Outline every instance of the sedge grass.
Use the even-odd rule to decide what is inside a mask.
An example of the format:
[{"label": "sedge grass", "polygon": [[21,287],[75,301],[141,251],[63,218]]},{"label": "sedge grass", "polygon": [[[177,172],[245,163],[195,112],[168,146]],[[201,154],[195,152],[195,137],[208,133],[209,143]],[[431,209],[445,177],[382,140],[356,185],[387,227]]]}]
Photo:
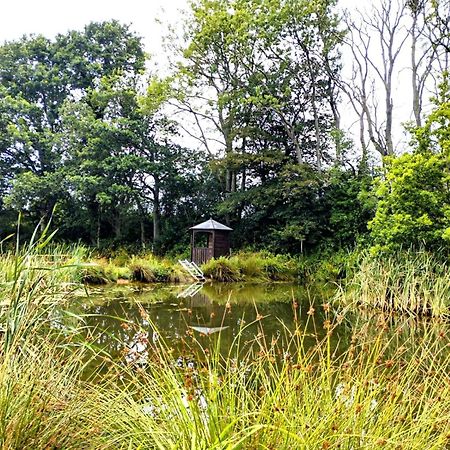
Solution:
[{"label": "sedge grass", "polygon": [[[442,333],[442,324],[425,328],[420,344],[409,338],[398,340],[398,333],[365,323],[355,330],[349,347],[342,352],[332,348],[330,336],[306,349],[304,332],[298,328],[293,331],[285,330],[284,339],[274,338],[268,341],[263,330],[250,342],[243,342],[239,333],[225,358],[218,353],[220,335],[206,348],[202,348],[193,336],[191,354],[197,362],[197,366],[186,364],[181,367],[174,363],[173,349],[160,341],[151,346],[150,359],[145,368],[119,365],[113,366],[111,379],[100,388],[100,409],[104,422],[105,437],[113,448],[203,449],[246,448],[312,449],[333,448],[445,449],[450,441],[450,388],[449,379],[450,359],[448,337]],[[334,325],[325,322],[330,334]]]},{"label": "sedge grass", "polygon": [[[244,340],[245,325],[235,337],[226,354],[220,352],[221,334],[211,335],[208,346],[201,345],[194,332],[185,337],[186,352],[179,355],[162,338],[150,340],[142,329],[140,335],[149,358],[144,364],[126,364],[122,359],[102,358],[109,371],[84,379],[83,374],[92,349],[87,342],[79,342],[78,332],[83,320],[75,317],[75,323],[60,320],[55,324],[55,311],[67,298],[67,292],[58,290],[56,270],[44,270],[33,266],[33,255],[48,241],[44,236],[19,252],[14,262],[14,278],[1,314],[3,329],[0,339],[0,446],[8,450],[25,448],[104,449],[360,449],[446,449],[450,443],[450,349],[447,323],[440,321],[398,323],[395,327],[389,325],[390,316],[380,315],[359,321],[355,313],[343,311],[333,317],[329,303],[322,305],[326,319],[315,327],[325,328],[327,335],[310,346],[308,334],[298,321],[294,329],[288,329],[280,323],[280,336],[267,336],[264,330],[264,318],[258,316],[259,331],[249,340]],[[350,340],[333,346],[331,336],[344,324],[352,331]],[[314,306],[309,309],[309,320],[314,321]],[[411,332],[414,323],[419,323],[417,334]],[[293,304],[294,317],[299,305]],[[224,315],[231,306],[226,305]]]},{"label": "sedge grass", "polygon": [[91,353],[89,346],[77,341],[79,319],[72,314],[66,320],[58,307],[68,299],[68,289],[60,289],[61,277],[56,268],[50,270],[37,264],[51,236],[46,234],[47,228],[41,236],[34,236],[31,242],[17,250],[10,257],[12,276],[11,283],[3,289],[0,316],[2,327],[0,334],[0,448],[6,449],[82,448],[87,441],[94,442],[97,435],[91,417],[86,424],[85,389],[82,376]]},{"label": "sedge grass", "polygon": [[368,254],[362,255],[356,269],[346,282],[344,288],[337,293],[337,300],[342,303],[351,304],[398,312],[410,315],[444,316],[450,312],[450,268],[447,262],[424,251],[418,252],[409,251],[386,257],[375,257]]}]

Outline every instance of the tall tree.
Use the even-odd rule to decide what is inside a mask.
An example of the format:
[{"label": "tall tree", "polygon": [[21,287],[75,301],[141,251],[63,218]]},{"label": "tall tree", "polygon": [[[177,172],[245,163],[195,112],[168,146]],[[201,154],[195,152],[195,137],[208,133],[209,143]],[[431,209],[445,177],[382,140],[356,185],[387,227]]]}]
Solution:
[{"label": "tall tree", "polygon": [[[60,138],[62,127],[62,112],[67,102],[82,98],[88,100],[105,77],[119,74],[123,78],[137,76],[144,68],[144,54],[139,38],[129,31],[128,27],[114,21],[88,25],[83,32],[71,32],[66,35],[60,35],[53,41],[40,36],[25,37],[18,41],[7,43],[0,47],[0,121],[2,140],[1,145],[0,166],[3,170],[2,177],[10,182],[9,203],[18,209],[29,209],[31,214],[39,218],[49,214],[57,201],[62,199],[68,194],[64,182],[64,146]],[[102,115],[102,104],[95,95],[90,104],[97,115]]]}]

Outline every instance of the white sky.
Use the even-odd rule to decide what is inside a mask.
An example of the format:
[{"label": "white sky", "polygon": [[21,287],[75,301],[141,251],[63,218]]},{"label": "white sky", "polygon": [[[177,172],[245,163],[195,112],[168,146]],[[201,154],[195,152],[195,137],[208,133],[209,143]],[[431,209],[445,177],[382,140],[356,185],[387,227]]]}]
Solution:
[{"label": "white sky", "polygon": [[134,32],[143,37],[146,50],[157,58],[161,45],[161,38],[164,33],[163,27],[155,22],[156,17],[168,23],[176,22],[180,17],[178,10],[187,8],[187,0],[79,0],[75,2],[64,0],[0,0],[1,7],[0,14],[0,42],[7,40],[15,40],[25,34],[42,34],[49,38],[72,29],[82,30],[85,25],[93,21],[97,22],[112,19],[116,19],[122,23],[131,24]]}]

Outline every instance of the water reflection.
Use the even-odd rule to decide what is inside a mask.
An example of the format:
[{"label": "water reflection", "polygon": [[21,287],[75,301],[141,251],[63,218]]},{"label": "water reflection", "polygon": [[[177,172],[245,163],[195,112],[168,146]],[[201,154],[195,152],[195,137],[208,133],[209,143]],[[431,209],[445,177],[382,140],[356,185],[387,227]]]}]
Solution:
[{"label": "water reflection", "polygon": [[[262,333],[267,340],[276,339],[287,340],[289,332],[294,330],[296,320],[305,332],[312,346],[317,337],[325,336],[326,331],[322,326],[316,327],[308,314],[312,303],[317,302],[315,322],[322,323],[326,320],[325,313],[320,305],[323,301],[319,292],[311,293],[301,286],[288,284],[206,284],[191,297],[177,298],[183,287],[163,286],[141,287],[137,286],[119,287],[92,290],[91,295],[79,301],[77,309],[85,315],[85,322],[89,329],[96,328],[95,343],[111,354],[119,357],[125,353],[132,354],[141,333],[145,333],[150,338],[157,333],[167,344],[180,352],[185,350],[187,341],[193,337],[206,348],[215,345],[219,333],[202,332],[206,330],[220,331],[220,347],[223,354],[227,354],[233,341],[240,332],[241,343],[251,342]],[[137,354],[129,357],[137,358]]]},{"label": "water reflection", "polygon": [[[333,330],[331,341],[333,347],[346,349],[362,336],[375,337],[382,331],[387,341],[393,343],[393,349],[405,342],[418,342],[431,332],[436,339],[447,342],[449,324],[445,322],[423,321],[401,316],[391,316],[372,310],[349,312],[340,318],[342,312],[329,306],[326,292],[317,290],[312,291],[298,285],[283,284],[206,284],[191,297],[183,298],[178,297],[183,288],[178,286],[122,286],[92,290],[89,297],[84,298],[73,304],[72,311],[84,315],[86,329],[95,330],[91,339],[99,347],[118,359],[141,362],[150,357],[157,341],[164,342],[173,350],[174,362],[180,354],[189,357],[190,346],[196,341],[206,350],[218,344],[223,355],[227,357],[238,335],[242,350],[261,339],[268,343],[276,341],[282,349],[290,339],[290,334],[297,327],[301,329],[304,347],[309,348],[326,336],[331,324],[340,323]],[[210,332],[221,329],[220,333]],[[412,346],[408,351],[415,352]]]}]

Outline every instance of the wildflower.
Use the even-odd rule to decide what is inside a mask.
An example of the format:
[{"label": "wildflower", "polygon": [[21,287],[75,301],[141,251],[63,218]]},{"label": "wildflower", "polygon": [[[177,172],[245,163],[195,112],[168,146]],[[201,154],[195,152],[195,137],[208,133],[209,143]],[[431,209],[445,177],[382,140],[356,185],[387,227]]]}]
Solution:
[{"label": "wildflower", "polygon": [[330,310],[330,304],[328,303],[324,303],[326,304],[322,304],[323,309],[325,312],[329,312]]},{"label": "wildflower", "polygon": [[195,369],[195,362],[193,361],[189,361],[187,365],[187,368],[192,370]]},{"label": "wildflower", "polygon": [[120,325],[122,329],[127,330],[129,330],[131,328],[129,324],[125,322],[122,322],[124,323],[120,323],[122,324]]},{"label": "wildflower", "polygon": [[183,368],[184,364],[184,361],[182,356],[179,356],[175,363],[176,367],[181,368]]},{"label": "wildflower", "polygon": [[256,321],[259,321],[263,319],[264,318],[263,315],[262,315],[258,313],[256,317]]},{"label": "wildflower", "polygon": [[315,309],[311,306],[308,311],[307,314],[311,316],[314,315],[315,311]]}]

